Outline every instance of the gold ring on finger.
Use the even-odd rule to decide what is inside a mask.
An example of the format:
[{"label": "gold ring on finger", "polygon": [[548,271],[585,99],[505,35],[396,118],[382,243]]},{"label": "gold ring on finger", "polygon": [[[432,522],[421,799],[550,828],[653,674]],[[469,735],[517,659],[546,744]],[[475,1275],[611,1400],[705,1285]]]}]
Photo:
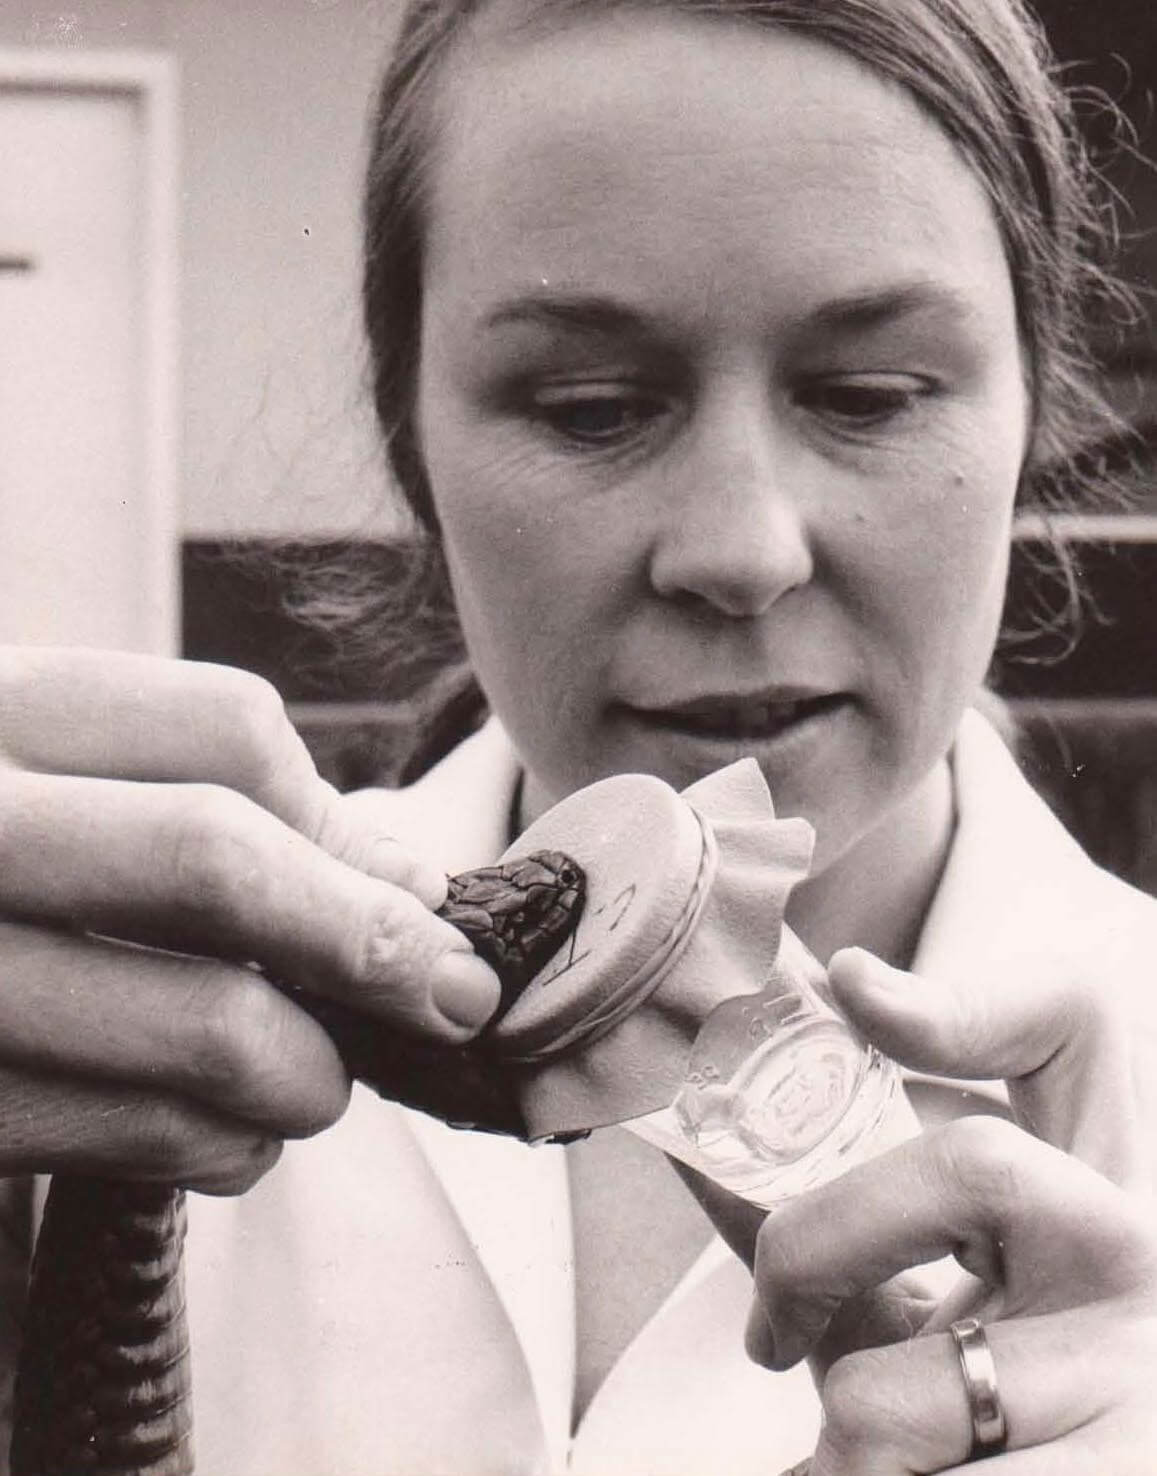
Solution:
[{"label": "gold ring on finger", "polygon": [[952,1323],[949,1329],[957,1351],[969,1408],[972,1443],[968,1460],[973,1461],[997,1454],[1006,1449],[1008,1440],[1007,1422],[998,1387],[995,1363],[984,1327],[977,1318],[965,1318]]}]

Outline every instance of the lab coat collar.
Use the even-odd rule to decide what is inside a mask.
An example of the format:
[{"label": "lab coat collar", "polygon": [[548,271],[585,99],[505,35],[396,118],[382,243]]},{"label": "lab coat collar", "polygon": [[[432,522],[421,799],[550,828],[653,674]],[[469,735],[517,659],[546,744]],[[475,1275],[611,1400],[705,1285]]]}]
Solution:
[{"label": "lab coat collar", "polygon": [[[433,1169],[519,1340],[542,1420],[552,1470],[561,1470],[566,1462],[574,1378],[574,1293],[570,1201],[564,1150],[548,1145],[531,1147],[514,1140],[456,1130],[426,1115],[406,1113],[413,1136]],[[522,770],[509,740],[496,719],[491,719],[424,776],[394,796],[399,838],[451,874],[492,863],[510,843],[511,816]]]},{"label": "lab coat collar", "polygon": [[[818,1410],[805,1368],[768,1389],[766,1372],[749,1363],[743,1352],[743,1330],[750,1293],[749,1275],[718,1237],[714,1237],[610,1370],[570,1445],[569,1420],[574,1384],[574,1285],[569,1193],[564,1150],[457,1132],[432,1119],[410,1113],[411,1128],[447,1195],[518,1336],[537,1398],[553,1469],[602,1476],[621,1469],[623,1430],[645,1428],[648,1467],[659,1475],[711,1467],[710,1454],[685,1448],[697,1430],[706,1444],[711,1427],[736,1429],[755,1419],[757,1432],[747,1443],[754,1470],[775,1469],[815,1443]],[[438,864],[453,871],[491,863],[509,844],[511,814],[521,769],[505,730],[492,718],[421,780],[399,795],[399,828],[408,845],[420,842]],[[714,1338],[711,1388],[687,1388],[678,1381],[690,1377],[686,1349]],[[672,1396],[704,1416],[672,1421]]]},{"label": "lab coat collar", "polygon": [[[1027,969],[1040,968],[1040,938],[1060,929],[1079,894],[1087,905],[1091,864],[1023,778],[1008,747],[986,719],[973,710],[962,719],[952,757],[956,827],[947,865],[921,934],[913,971],[964,988],[979,970],[1008,980],[1009,988],[1022,987]],[[503,728],[493,717],[418,782],[394,796],[400,836],[450,872],[488,864],[509,845],[511,809],[519,781],[520,763]],[[462,1135],[417,1115],[414,1130],[509,1310],[512,1303],[497,1267],[505,1260],[505,1230],[499,1230],[475,1179],[473,1155],[462,1151]],[[1008,1101],[1003,1082],[952,1082],[988,1102]],[[546,1166],[551,1149],[534,1149],[542,1174],[563,1172]],[[908,1073],[908,1077],[948,1085],[944,1078]]]},{"label": "lab coat collar", "polygon": [[401,835],[410,847],[428,855],[435,864],[451,874],[493,863],[510,843],[510,819],[522,769],[508,737],[496,718],[491,718],[422,778],[391,796]]},{"label": "lab coat collar", "polygon": [[952,755],[956,825],[948,862],[924,924],[912,972],[963,987],[980,972],[1004,980],[1013,989],[1024,986],[1027,971],[1054,967],[1057,950],[1048,941],[1084,942],[1090,897],[1103,894],[1105,879],[1028,783],[1008,746],[988,721],[976,711],[968,711],[961,723]]},{"label": "lab coat collar", "polygon": [[[985,718],[972,711],[963,719],[952,758],[957,824],[946,868],[920,939],[915,971],[959,983],[979,970],[998,971],[1016,988],[1035,959],[1042,927],[1058,927],[1080,891],[1087,900],[1090,873],[1096,870],[1027,784],[1007,747]],[[434,1168],[502,1302],[524,1348],[557,1467],[563,1438],[564,1397],[573,1375],[573,1291],[568,1198],[562,1150],[503,1143],[477,1144],[427,1118],[415,1122],[415,1136]],[[520,765],[502,728],[493,719],[415,785],[397,796],[404,838],[453,872],[491,862],[509,843],[510,816]],[[526,1315],[525,1260],[511,1248],[512,1220],[496,1208],[492,1185],[503,1176],[480,1167],[483,1158],[507,1156],[550,1222],[552,1246],[539,1242],[534,1252],[548,1259],[555,1334],[553,1345]],[[688,1295],[742,1269],[726,1266],[720,1241],[708,1249],[626,1355],[622,1368],[631,1370],[644,1345],[654,1354],[653,1341]],[[1003,1083],[942,1083],[973,1090],[982,1102],[1006,1097]],[[613,1372],[600,1399],[617,1403],[619,1376]]]},{"label": "lab coat collar", "polygon": [[[997,968],[1013,982],[1032,958],[1040,956],[1040,936],[1033,925],[1074,932],[1074,902],[1082,903],[1077,916],[1088,913],[1091,879],[1101,875],[1027,782],[1008,746],[986,718],[972,709],[962,718],[951,758],[956,824],[948,862],[920,935],[913,972],[959,982],[978,967]],[[451,872],[488,864],[509,845],[510,816],[521,769],[509,739],[493,717],[421,780],[395,797],[406,837]]]}]

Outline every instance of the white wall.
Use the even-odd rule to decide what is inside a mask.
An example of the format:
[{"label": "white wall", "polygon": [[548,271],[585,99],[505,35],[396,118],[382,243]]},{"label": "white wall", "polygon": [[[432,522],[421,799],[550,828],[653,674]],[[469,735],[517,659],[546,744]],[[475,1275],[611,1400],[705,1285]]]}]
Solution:
[{"label": "white wall", "polygon": [[[182,77],[182,234],[183,526],[189,536],[268,532],[337,533],[384,526],[389,518],[387,489],[361,383],[363,359],[357,308],[358,196],[366,108],[376,72],[395,25],[400,0],[62,0],[67,10],[40,0],[0,0],[0,44],[162,49],[176,57]],[[1150,281],[1157,281],[1157,178],[1140,168],[1130,171],[1130,187],[1137,196]]]},{"label": "white wall", "polygon": [[1,0],[0,44],[162,50],[176,57],[181,77],[183,528],[189,537],[255,533],[341,533],[385,525],[389,497],[362,386],[364,361],[357,307],[358,197],[366,110],[376,72],[395,23],[398,0],[71,0],[68,10],[33,0]]}]

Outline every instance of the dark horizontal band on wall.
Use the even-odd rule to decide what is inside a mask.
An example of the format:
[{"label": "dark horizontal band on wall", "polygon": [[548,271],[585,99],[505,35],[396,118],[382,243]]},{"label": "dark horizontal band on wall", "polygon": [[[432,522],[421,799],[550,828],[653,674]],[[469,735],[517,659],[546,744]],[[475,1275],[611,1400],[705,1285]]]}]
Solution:
[{"label": "dark horizontal band on wall", "polygon": [[[1096,861],[1157,896],[1157,699],[1109,699],[1089,697],[1077,699],[1010,699],[996,718],[1017,750],[1027,776]],[[321,772],[341,790],[402,783],[413,756],[417,714],[405,704],[312,702],[290,704],[289,714],[308,745]]]},{"label": "dark horizontal band on wall", "polygon": [[[290,701],[376,701],[402,695],[387,688],[372,662],[348,660],[341,639],[289,614],[298,569],[313,570],[352,550],[387,585],[403,576],[402,554],[389,544],[357,543],[274,544],[260,540],[215,541],[191,539],[183,547],[183,649],[188,657],[246,667],[268,677]],[[1077,588],[1083,610],[1079,639],[1066,612],[1066,585],[1042,544],[1021,540],[1014,547],[1005,625],[1011,635],[1003,643],[993,676],[996,688],[1007,695],[1028,698],[1157,698],[1157,543],[1101,541],[1078,547]]]},{"label": "dark horizontal band on wall", "polygon": [[1019,539],[1013,546],[1002,638],[992,676],[993,686],[1007,696],[1030,698],[1146,698],[1157,694],[1157,542],[1101,539],[1071,545],[1073,563],[1068,580],[1058,566],[1055,556],[1043,543]]}]

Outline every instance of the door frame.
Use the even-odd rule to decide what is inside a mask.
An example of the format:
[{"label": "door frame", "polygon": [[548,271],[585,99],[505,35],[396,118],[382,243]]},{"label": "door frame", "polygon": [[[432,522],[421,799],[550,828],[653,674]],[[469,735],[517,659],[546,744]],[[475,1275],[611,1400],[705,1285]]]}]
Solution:
[{"label": "door frame", "polygon": [[143,146],[142,295],[143,306],[138,431],[143,549],[141,579],[146,584],[148,625],[141,633],[141,647],[157,654],[177,654],[180,646],[179,389],[179,182],[178,73],[173,58],[156,52],[0,46],[0,90],[109,94],[130,99],[140,114]]}]

